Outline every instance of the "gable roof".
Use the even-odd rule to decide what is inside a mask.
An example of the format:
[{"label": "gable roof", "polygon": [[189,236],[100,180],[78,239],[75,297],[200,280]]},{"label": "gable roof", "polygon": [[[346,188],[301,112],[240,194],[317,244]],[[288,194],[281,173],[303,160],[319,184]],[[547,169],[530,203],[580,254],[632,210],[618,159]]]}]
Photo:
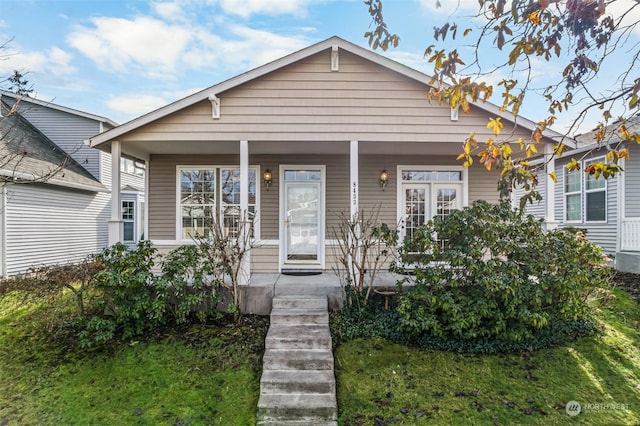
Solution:
[{"label": "gable roof", "polygon": [[[98,181],[83,167],[16,111],[11,114],[3,117],[0,121],[0,175],[20,181],[28,181],[44,183],[90,191],[107,191],[107,188]],[[9,111],[11,107],[6,102],[0,101],[1,112]]]},{"label": "gable roof", "polygon": [[0,97],[5,96],[14,100],[18,100],[22,103],[26,102],[60,111],[99,122],[109,124],[112,128],[117,126],[119,124],[108,118],[86,112],[63,106],[54,103],[41,100],[27,96],[20,96],[12,92],[4,90],[0,90]]},{"label": "gable roof", "polygon": [[[211,96],[216,95],[316,54],[335,47],[346,51],[428,86],[432,77],[384,56],[335,36],[325,40],[234,77],[169,104],[91,138],[89,142],[90,146],[97,147],[148,124],[202,101],[207,100]],[[494,116],[513,122],[514,118],[512,114],[501,111],[499,107],[490,103],[476,103],[475,106],[490,113]],[[536,123],[519,116],[515,120],[518,125],[533,131]],[[558,141],[563,138],[562,134],[549,129],[544,131],[544,136]]]}]

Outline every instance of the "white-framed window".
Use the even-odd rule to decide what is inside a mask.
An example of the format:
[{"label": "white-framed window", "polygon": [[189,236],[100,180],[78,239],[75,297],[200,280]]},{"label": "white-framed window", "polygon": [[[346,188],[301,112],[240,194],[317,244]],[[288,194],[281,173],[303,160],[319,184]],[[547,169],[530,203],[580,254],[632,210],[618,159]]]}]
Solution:
[{"label": "white-framed window", "polygon": [[[177,171],[178,186],[177,217],[177,230],[178,240],[189,241],[196,237],[211,237],[215,221],[222,223],[226,232],[233,236],[237,235],[241,218],[240,205],[240,171],[239,166],[178,166]],[[257,208],[259,195],[257,177],[259,172],[257,167],[249,167],[249,195],[248,220],[254,221]],[[252,229],[252,235],[259,235],[257,229]]]},{"label": "white-framed window", "polygon": [[246,218],[241,218],[240,197],[240,169],[236,167],[231,168],[223,166],[220,170],[220,192],[221,196],[220,203],[220,219],[224,225],[226,231],[229,235],[234,236],[238,235],[240,221],[244,219],[252,222],[252,227],[251,232],[253,237],[255,231],[253,228],[254,224],[257,204],[257,169],[251,167],[249,170],[248,213]]},{"label": "white-framed window", "polygon": [[[591,175],[584,173],[585,175],[585,216],[586,222],[602,222],[606,221],[606,205],[607,201],[606,184],[606,180],[603,176],[595,177],[595,175]],[[592,163],[605,161],[604,157],[603,158],[590,160],[583,162],[586,167]]]},{"label": "white-framed window", "polygon": [[135,201],[131,200],[122,200],[121,203],[122,213],[121,217],[123,222],[123,242],[135,242],[136,238],[135,233]]},{"label": "white-framed window", "polygon": [[564,171],[564,191],[565,213],[565,221],[570,222],[580,222],[582,219],[582,175],[583,173],[579,170],[570,171],[565,168]]},{"label": "white-framed window", "polygon": [[565,222],[583,223],[592,222],[604,222],[608,219],[606,218],[607,190],[606,179],[601,176],[596,179],[595,175],[590,175],[583,172],[584,168],[593,163],[598,162],[605,161],[605,157],[586,160],[582,161],[582,166],[580,170],[568,171],[565,167],[564,172],[564,194]]},{"label": "white-framed window", "polygon": [[120,170],[124,173],[130,174],[141,177],[144,177],[145,173],[145,167],[143,162],[126,157],[121,157]]},{"label": "white-framed window", "polygon": [[[401,228],[401,238],[410,240],[418,227],[422,226],[434,217],[446,217],[454,210],[460,208],[466,204],[465,194],[467,188],[466,169],[456,167],[398,166],[401,187],[398,195],[399,217]],[[445,240],[441,240],[439,244],[445,244]]]}]

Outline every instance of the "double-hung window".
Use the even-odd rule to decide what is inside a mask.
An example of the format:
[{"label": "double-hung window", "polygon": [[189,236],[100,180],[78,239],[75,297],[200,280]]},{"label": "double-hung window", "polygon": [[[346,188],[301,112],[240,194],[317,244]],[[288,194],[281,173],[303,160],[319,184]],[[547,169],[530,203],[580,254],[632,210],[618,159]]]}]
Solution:
[{"label": "double-hung window", "polygon": [[[596,179],[595,175],[585,174],[585,213],[587,222],[600,221],[606,221],[606,179],[601,176]],[[584,162],[586,166],[599,161],[604,161],[604,159],[597,159]]]},{"label": "double-hung window", "polygon": [[[196,167],[178,167],[178,174],[179,184],[178,229],[179,239],[185,241],[197,237],[210,238],[214,233],[213,228],[215,223],[219,223],[222,227],[221,231],[230,236],[237,236],[240,229],[240,223],[244,219],[253,223],[257,208],[258,188],[257,181],[258,171],[256,167],[249,168],[249,180],[248,185],[249,199],[247,217],[243,219],[240,205],[240,169],[236,166],[207,167],[200,166]],[[253,237],[255,231],[252,225],[251,233]]]},{"label": "double-hung window", "polygon": [[[248,210],[246,219],[242,217],[240,205],[240,168],[220,168],[220,175],[221,196],[220,205],[220,219],[223,224],[225,232],[232,236],[237,236],[240,229],[240,224],[242,220],[253,222],[255,218],[257,193],[256,188],[256,181],[257,171],[254,167],[249,170]],[[254,231],[252,226],[251,230],[252,236]]]},{"label": "double-hung window", "polygon": [[197,237],[211,237],[213,228],[214,214],[216,207],[216,169],[202,168],[181,168],[179,171],[180,187],[179,204],[180,240],[187,240]]},{"label": "double-hung window", "polygon": [[599,222],[606,221],[606,205],[607,201],[606,186],[606,179],[601,176],[597,178],[593,175],[588,174],[581,171],[587,166],[595,162],[604,161],[604,158],[585,160],[582,164],[582,170],[569,171],[565,168],[564,175],[564,190],[565,222]]},{"label": "double-hung window", "polygon": [[564,187],[565,209],[565,221],[577,222],[582,220],[582,185],[581,185],[583,173],[579,170],[570,171],[565,168],[564,175]]},{"label": "double-hung window", "polygon": [[123,242],[135,242],[135,201],[131,200],[123,200],[121,203],[122,210],[123,232]]}]

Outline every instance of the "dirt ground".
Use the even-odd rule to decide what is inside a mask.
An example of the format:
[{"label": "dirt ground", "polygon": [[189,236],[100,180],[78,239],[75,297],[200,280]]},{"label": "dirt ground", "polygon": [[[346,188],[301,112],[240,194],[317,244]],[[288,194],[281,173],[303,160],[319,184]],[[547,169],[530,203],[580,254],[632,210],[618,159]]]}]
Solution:
[{"label": "dirt ground", "polygon": [[615,284],[622,287],[628,291],[636,302],[640,303],[640,275],[628,273],[616,272],[613,278]]}]

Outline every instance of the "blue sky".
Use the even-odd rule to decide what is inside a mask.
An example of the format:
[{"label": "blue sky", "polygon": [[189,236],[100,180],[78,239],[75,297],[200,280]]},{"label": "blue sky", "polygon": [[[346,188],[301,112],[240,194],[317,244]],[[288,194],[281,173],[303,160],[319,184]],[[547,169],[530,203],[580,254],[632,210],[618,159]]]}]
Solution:
[{"label": "blue sky", "polygon": [[[6,75],[16,68],[27,72],[38,98],[107,117],[122,123],[187,95],[334,35],[363,46],[368,45],[362,34],[369,29],[370,19],[362,0],[161,0],[155,1],[121,0],[0,0],[0,42],[13,38],[9,48],[1,54],[11,54],[0,62],[0,75]],[[433,27],[444,23],[454,1],[442,0],[443,8],[435,9],[436,0],[385,0],[385,17],[392,31],[401,35],[400,47],[383,54],[429,74],[430,68],[422,58],[425,47],[433,43]],[[542,85],[549,74],[561,72],[563,65],[556,63],[541,63],[537,77]],[[536,120],[542,118],[538,113],[543,104],[534,102],[522,111],[526,117]],[[477,5],[477,0],[462,0],[456,15],[468,15]],[[489,61],[496,52],[490,49],[481,53]],[[603,78],[603,88],[612,83]],[[471,49],[460,46],[463,54]]]}]

